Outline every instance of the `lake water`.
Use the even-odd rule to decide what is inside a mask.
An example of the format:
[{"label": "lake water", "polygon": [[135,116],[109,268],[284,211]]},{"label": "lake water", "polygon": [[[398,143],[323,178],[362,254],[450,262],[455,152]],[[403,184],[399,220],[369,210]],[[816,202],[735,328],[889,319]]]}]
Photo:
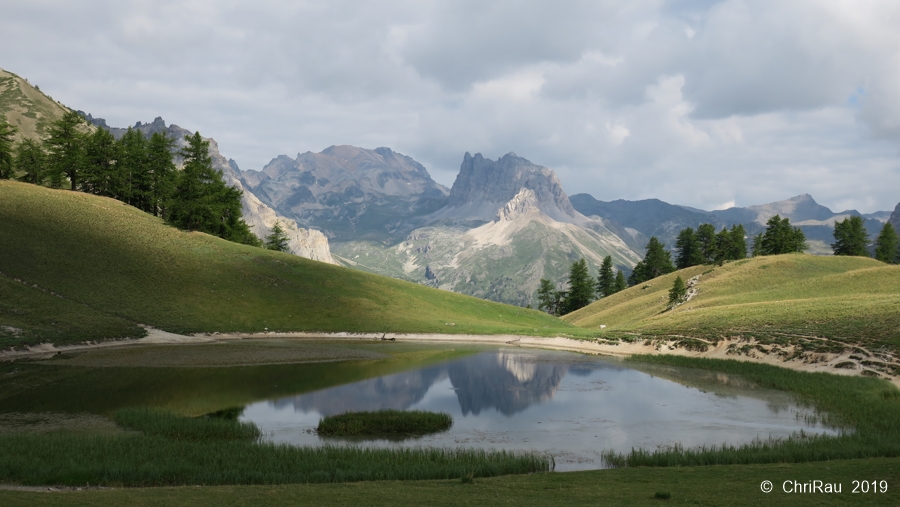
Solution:
[{"label": "lake water", "polygon": [[[785,437],[802,430],[808,433],[836,433],[812,421],[814,412],[793,402],[790,394],[760,388],[722,374],[696,370],[634,364],[571,353],[513,348],[487,351],[453,361],[292,396],[252,403],[245,407],[240,420],[255,422],[273,442],[301,445],[343,444],[386,447],[399,446],[469,447],[536,451],[553,455],[559,471],[603,468],[601,453],[608,450],[627,452],[634,448],[652,449],[680,444],[686,447],[747,443],[757,439]],[[406,440],[321,438],[313,431],[321,417],[345,412],[383,409],[424,410],[450,413],[454,420],[452,428],[445,432]]]}]

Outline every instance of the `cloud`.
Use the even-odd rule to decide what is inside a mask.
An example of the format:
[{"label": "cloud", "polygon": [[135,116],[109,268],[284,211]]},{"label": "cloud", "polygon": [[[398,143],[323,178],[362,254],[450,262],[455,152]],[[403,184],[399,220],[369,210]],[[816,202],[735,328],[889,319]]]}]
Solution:
[{"label": "cloud", "polygon": [[555,4],[534,1],[404,0],[382,3],[342,0],[327,2],[204,0],[111,1],[13,0],[0,5],[0,31],[16,45],[5,45],[0,66],[24,76],[63,103],[107,119],[114,126],[160,117],[217,139],[224,154],[237,160],[242,168],[260,168],[273,157],[347,143],[370,148],[386,145],[420,160],[440,182],[451,185],[466,150],[495,158],[512,151],[557,171],[569,192],[588,192],[601,199],[652,197],[703,208],[719,207],[726,196],[740,206],[781,199],[807,191],[832,208],[892,209],[900,197],[894,189],[900,188],[900,4],[861,0],[811,0],[577,1]]}]

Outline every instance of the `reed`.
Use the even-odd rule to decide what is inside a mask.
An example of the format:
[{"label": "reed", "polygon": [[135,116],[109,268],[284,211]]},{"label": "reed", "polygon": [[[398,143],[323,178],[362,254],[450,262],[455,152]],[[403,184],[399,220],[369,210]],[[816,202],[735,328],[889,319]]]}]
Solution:
[{"label": "reed", "polygon": [[539,454],[462,449],[368,449],[344,446],[312,448],[237,440],[196,440],[172,439],[156,435],[92,436],[59,433],[46,435],[0,435],[0,477],[3,481],[31,485],[35,484],[133,486],[318,483],[384,480],[458,479],[463,476],[486,477],[551,471],[553,459]]}]

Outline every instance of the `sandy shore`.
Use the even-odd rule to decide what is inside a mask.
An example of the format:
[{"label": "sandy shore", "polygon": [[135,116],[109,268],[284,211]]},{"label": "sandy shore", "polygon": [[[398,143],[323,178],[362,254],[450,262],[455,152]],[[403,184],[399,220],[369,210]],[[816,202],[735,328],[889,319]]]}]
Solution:
[{"label": "sandy shore", "polygon": [[[76,345],[56,347],[48,343],[20,350],[0,350],[0,360],[12,360],[22,358],[48,358],[57,354],[101,348],[123,347],[146,344],[179,344],[237,340],[266,339],[277,339],[361,341],[388,339],[395,341],[477,343],[549,349],[624,357],[636,354],[669,354],[683,356],[741,360],[774,365],[800,371],[815,372],[825,372],[842,375],[862,375],[864,370],[857,360],[850,357],[852,352],[807,354],[803,357],[786,361],[777,354],[754,350],[746,354],[734,354],[728,347],[733,344],[740,346],[755,343],[736,340],[721,340],[715,344],[710,343],[706,351],[694,351],[675,346],[673,341],[636,342],[632,343],[574,339],[562,337],[541,337],[510,335],[423,334],[345,333],[268,332],[264,333],[218,333],[181,335],[147,327],[148,336],[138,339],[92,342]],[[865,353],[887,363],[898,364],[895,358],[857,348]],[[883,376],[900,388],[900,377],[881,372]],[[855,363],[856,367],[847,367],[847,363]],[[839,363],[845,367],[838,368]]]}]

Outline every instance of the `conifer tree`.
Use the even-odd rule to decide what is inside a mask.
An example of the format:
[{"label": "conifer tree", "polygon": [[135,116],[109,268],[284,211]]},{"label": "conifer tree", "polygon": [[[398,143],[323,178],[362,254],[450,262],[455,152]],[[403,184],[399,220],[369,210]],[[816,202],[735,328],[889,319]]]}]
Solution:
[{"label": "conifer tree", "polygon": [[569,276],[569,290],[563,304],[563,313],[570,313],[586,306],[592,302],[595,290],[595,286],[591,277],[590,277],[586,261],[582,258],[571,265]]},{"label": "conifer tree", "polygon": [[597,294],[599,298],[605,297],[611,295],[615,292],[615,277],[613,274],[613,266],[611,256],[606,256],[603,260],[599,272],[597,282]]},{"label": "conifer tree", "polygon": [[130,127],[120,140],[121,152],[121,162],[118,166],[114,186],[115,197],[134,206],[146,211],[146,196],[151,192],[148,187],[149,179],[146,174],[147,150],[147,141],[142,132]]},{"label": "conifer tree", "polygon": [[752,256],[755,257],[763,255],[763,249],[762,242],[764,234],[759,232],[753,239],[752,250]]},{"label": "conifer tree", "polygon": [[114,186],[121,159],[121,148],[113,136],[106,129],[98,128],[91,134],[85,137],[84,165],[81,189],[97,195],[118,198]]},{"label": "conifer tree", "polygon": [[737,224],[732,226],[730,233],[729,250],[727,256],[728,260],[739,260],[747,257],[746,231],[742,224]]},{"label": "conifer tree", "polygon": [[264,248],[277,251],[290,253],[290,248],[288,244],[289,239],[283,228],[281,227],[280,222],[276,220],[271,232],[266,238],[264,244]]},{"label": "conifer tree", "polygon": [[676,240],[675,248],[676,254],[675,265],[677,269],[683,269],[703,263],[700,250],[700,243],[693,229],[689,227],[681,230]]},{"label": "conifer tree", "polygon": [[85,121],[77,112],[69,111],[64,114],[62,118],[52,123],[48,131],[48,137],[45,142],[48,153],[50,185],[55,188],[61,188],[65,177],[69,178],[72,190],[78,189],[80,183],[79,179],[84,163]]},{"label": "conifer tree", "polygon": [[0,179],[9,179],[13,177],[15,168],[14,161],[14,149],[13,140],[15,135],[18,130],[15,126],[11,125],[4,120],[0,120]]},{"label": "conifer tree", "polygon": [[697,239],[700,259],[703,259],[697,264],[710,264],[716,262],[716,232],[715,227],[711,224],[701,224],[697,229],[696,237]]},{"label": "conifer tree", "polygon": [[538,293],[538,309],[545,311],[552,315],[556,315],[558,311],[559,294],[550,280],[541,278]]},{"label": "conifer tree", "polygon": [[15,152],[15,165],[17,171],[23,173],[18,180],[34,184],[39,185],[44,183],[47,162],[47,158],[43,148],[39,143],[32,139],[24,139],[17,144]]},{"label": "conifer tree", "polygon": [[[808,247],[803,232],[797,227],[792,227],[788,218],[781,218],[778,214],[767,220],[767,228],[761,239],[761,255],[775,255],[798,252],[803,252]],[[753,255],[758,255],[755,251]]]},{"label": "conifer tree", "polygon": [[628,280],[630,285],[635,285],[668,273],[675,271],[675,266],[672,264],[670,252],[666,251],[663,244],[655,237],[651,237],[646,247],[646,253],[644,259],[637,264]]},{"label": "conifer tree", "polygon": [[687,292],[686,286],[683,280],[680,276],[677,276],[672,287],[669,292],[669,308],[673,307],[680,302],[685,296]]},{"label": "conifer tree", "polygon": [[890,222],[886,222],[882,228],[875,244],[875,258],[880,261],[887,263],[895,263],[900,262],[900,251],[897,250],[900,248],[900,238]]},{"label": "conifer tree", "polygon": [[851,256],[869,256],[867,245],[869,240],[867,231],[865,228],[863,219],[859,216],[852,216],[835,223],[834,232],[835,243],[831,244],[834,255]]},{"label": "conifer tree", "polygon": [[184,167],[178,176],[173,197],[170,204],[168,220],[177,226],[188,230],[206,232],[234,242],[256,245],[262,244],[249,230],[241,215],[241,191],[226,184],[221,173],[212,166],[212,160],[209,154],[209,143],[196,132],[193,136],[184,136],[188,144],[181,150],[181,156],[185,159]]},{"label": "conifer tree", "polygon": [[149,191],[145,194],[144,200],[146,207],[145,211],[152,213],[156,216],[166,217],[166,207],[173,194],[176,175],[176,169],[173,161],[172,150],[175,142],[164,133],[156,132],[151,136],[147,145],[147,151],[145,165]]},{"label": "conifer tree", "polygon": [[619,292],[627,288],[627,284],[626,279],[623,272],[620,269],[617,273],[615,283],[614,293]]}]

